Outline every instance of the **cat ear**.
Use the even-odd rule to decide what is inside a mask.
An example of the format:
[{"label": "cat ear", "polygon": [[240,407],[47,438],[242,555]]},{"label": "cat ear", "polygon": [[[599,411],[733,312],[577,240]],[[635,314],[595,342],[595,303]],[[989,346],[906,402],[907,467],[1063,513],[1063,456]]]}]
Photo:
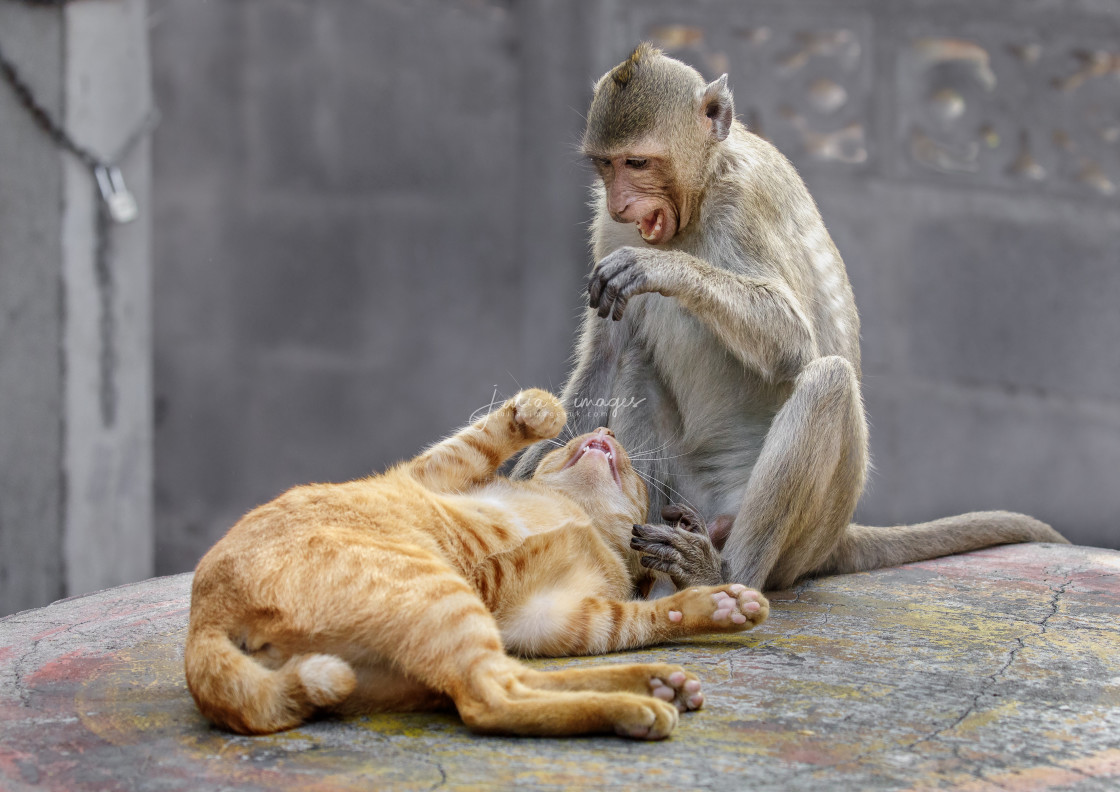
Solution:
[{"label": "cat ear", "polygon": [[700,106],[700,112],[705,123],[709,125],[712,136],[718,141],[724,141],[729,134],[734,114],[732,93],[727,85],[728,77],[725,72],[721,77],[707,85],[701,97]]}]

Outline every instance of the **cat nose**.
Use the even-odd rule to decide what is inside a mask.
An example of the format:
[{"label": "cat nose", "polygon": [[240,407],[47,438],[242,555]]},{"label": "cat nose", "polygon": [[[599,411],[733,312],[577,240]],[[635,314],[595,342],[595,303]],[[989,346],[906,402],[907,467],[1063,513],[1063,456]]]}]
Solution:
[{"label": "cat nose", "polygon": [[600,434],[604,433],[611,437],[615,437],[615,433],[607,427],[599,427],[596,431],[596,433]]}]

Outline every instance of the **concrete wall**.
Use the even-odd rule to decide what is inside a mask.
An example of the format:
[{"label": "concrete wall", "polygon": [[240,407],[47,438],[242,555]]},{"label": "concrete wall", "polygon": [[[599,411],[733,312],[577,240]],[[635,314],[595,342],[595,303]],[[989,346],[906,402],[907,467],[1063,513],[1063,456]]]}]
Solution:
[{"label": "concrete wall", "polygon": [[[89,168],[60,148],[37,126],[6,83],[0,82],[0,575],[0,615],[146,577],[153,572],[150,269],[151,196],[149,186],[150,151],[144,140],[118,162],[141,207],[140,220],[106,229],[104,257],[99,259],[97,221],[100,202]],[[0,3],[0,47],[26,80],[38,101],[79,143],[106,158],[114,156],[145,119],[151,106],[146,3],[140,0],[71,4],[62,8]]]},{"label": "concrete wall", "polygon": [[877,470],[858,516],[868,522],[910,521],[975,508],[1017,508],[1048,520],[1077,542],[1120,547],[1120,313],[1113,304],[1120,293],[1120,83],[1082,52],[1117,53],[1120,11],[1111,3],[1021,0],[1011,23],[1001,2],[862,0],[740,3],[502,1],[250,0],[234,3],[152,0],[155,91],[165,118],[155,140],[155,276],[157,569],[186,570],[241,512],[297,482],[355,477],[409,455],[466,420],[473,410],[526,384],[560,385],[589,265],[585,239],[587,172],[575,151],[592,80],[648,36],[712,76],[729,71],[740,116],[777,143],[802,171],[848,264],[863,318],[865,390]]}]

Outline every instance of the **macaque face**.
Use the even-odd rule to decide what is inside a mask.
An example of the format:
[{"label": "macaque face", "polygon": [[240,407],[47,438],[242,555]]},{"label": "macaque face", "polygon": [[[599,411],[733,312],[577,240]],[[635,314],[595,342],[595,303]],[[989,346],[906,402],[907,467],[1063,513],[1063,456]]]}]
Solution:
[{"label": "macaque face", "polygon": [[609,214],[616,222],[635,223],[643,239],[651,245],[664,244],[673,238],[688,219],[682,215],[673,177],[664,149],[656,146],[638,146],[619,152],[588,152],[589,157],[603,181],[605,187]]}]

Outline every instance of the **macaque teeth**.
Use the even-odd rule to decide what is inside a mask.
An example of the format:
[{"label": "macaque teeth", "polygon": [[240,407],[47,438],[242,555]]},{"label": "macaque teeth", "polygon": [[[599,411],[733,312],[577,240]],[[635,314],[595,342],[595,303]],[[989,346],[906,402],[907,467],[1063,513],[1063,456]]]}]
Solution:
[{"label": "macaque teeth", "polygon": [[658,238],[663,228],[663,214],[658,210],[656,217],[656,221],[652,229],[647,232],[643,226],[644,218],[637,223],[640,234],[644,240],[651,242]]}]

